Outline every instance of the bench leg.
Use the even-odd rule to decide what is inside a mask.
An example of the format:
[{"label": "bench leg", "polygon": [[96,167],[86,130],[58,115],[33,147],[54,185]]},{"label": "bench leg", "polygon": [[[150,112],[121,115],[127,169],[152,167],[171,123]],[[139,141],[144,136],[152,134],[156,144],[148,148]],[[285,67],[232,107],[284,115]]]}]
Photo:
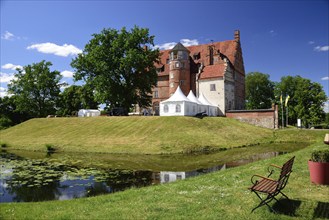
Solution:
[{"label": "bench leg", "polygon": [[268,194],[266,198],[265,199],[261,199],[263,198],[255,191],[253,191],[261,201],[258,206],[257,206],[253,209],[252,209],[251,213],[258,208],[264,205],[265,205],[271,210],[274,212],[275,212],[272,208],[272,207],[267,204],[270,202],[274,199],[277,201],[279,201],[274,197],[275,195]]}]

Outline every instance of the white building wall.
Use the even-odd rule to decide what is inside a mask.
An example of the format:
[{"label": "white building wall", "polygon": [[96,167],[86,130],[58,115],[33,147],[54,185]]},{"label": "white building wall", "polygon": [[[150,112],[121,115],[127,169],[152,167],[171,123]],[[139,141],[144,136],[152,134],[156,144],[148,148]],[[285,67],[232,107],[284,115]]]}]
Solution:
[{"label": "white building wall", "polygon": [[[225,113],[225,92],[224,79],[220,77],[221,78],[199,80],[199,94],[202,93],[210,103],[218,107],[220,111],[218,115],[224,115]],[[211,87],[213,87],[214,86],[210,84],[215,84],[215,90],[211,92]]]},{"label": "white building wall", "polygon": [[234,71],[228,66],[227,65],[227,70],[225,73],[224,81],[225,87],[225,111],[235,109],[235,90]]}]

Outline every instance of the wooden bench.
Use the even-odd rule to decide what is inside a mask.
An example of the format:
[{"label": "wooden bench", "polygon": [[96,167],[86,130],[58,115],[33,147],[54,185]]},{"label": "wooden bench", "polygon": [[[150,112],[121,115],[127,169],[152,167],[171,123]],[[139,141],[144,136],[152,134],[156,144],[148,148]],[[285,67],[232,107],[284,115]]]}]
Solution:
[{"label": "wooden bench", "polygon": [[[258,206],[255,207],[252,211],[252,212],[256,209],[264,205],[267,205],[273,212],[274,210],[267,204],[270,202],[274,199],[279,202],[275,197],[279,194],[281,194],[288,199],[289,199],[282,191],[285,187],[288,181],[290,174],[292,171],[292,167],[294,162],[295,156],[289,160],[282,166],[273,165],[273,164],[268,168],[269,174],[266,178],[262,176],[257,174],[252,176],[251,181],[253,183],[252,187],[247,188],[256,194],[257,196],[261,201]],[[275,171],[275,169],[280,170],[280,175],[278,179],[276,180],[270,178],[270,177]]]}]

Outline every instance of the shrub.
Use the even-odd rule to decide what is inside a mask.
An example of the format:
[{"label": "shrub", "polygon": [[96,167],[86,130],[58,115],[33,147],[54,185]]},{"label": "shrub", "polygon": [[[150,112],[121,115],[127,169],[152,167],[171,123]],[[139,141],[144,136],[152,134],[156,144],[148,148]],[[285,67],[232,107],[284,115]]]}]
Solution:
[{"label": "shrub", "polygon": [[316,162],[325,162],[323,163],[329,162],[329,150],[325,150],[321,151],[316,151],[312,152],[311,157],[311,161]]},{"label": "shrub", "polygon": [[47,152],[54,152],[55,150],[55,146],[51,144],[47,144],[45,145]]}]

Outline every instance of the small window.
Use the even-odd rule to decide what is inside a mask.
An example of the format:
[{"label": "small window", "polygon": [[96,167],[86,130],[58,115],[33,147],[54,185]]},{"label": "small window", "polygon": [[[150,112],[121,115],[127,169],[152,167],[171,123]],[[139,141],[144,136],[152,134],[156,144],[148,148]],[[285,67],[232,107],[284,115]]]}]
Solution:
[{"label": "small window", "polygon": [[176,106],[176,111],[177,113],[181,112],[181,106],[182,105],[178,104]]},{"label": "small window", "polygon": [[216,84],[210,84],[210,91],[216,91]]},{"label": "small window", "polygon": [[182,175],[177,175],[176,178],[178,180],[182,180]]},{"label": "small window", "polygon": [[153,98],[158,98],[158,91],[154,91],[154,95]]},{"label": "small window", "polygon": [[180,66],[180,62],[176,62],[175,65],[176,68],[179,68]]},{"label": "small window", "polygon": [[166,64],[169,64],[170,60],[169,58],[167,59],[166,60]]},{"label": "small window", "polygon": [[168,104],[164,105],[164,112],[167,113],[168,113],[169,109],[168,105],[166,105]]},{"label": "small window", "polygon": [[180,80],[180,86],[184,85],[184,80]]},{"label": "small window", "polygon": [[173,88],[174,87],[174,83],[170,83],[170,87]]},{"label": "small window", "polygon": [[170,78],[173,79],[174,77],[174,73],[170,73]]}]

